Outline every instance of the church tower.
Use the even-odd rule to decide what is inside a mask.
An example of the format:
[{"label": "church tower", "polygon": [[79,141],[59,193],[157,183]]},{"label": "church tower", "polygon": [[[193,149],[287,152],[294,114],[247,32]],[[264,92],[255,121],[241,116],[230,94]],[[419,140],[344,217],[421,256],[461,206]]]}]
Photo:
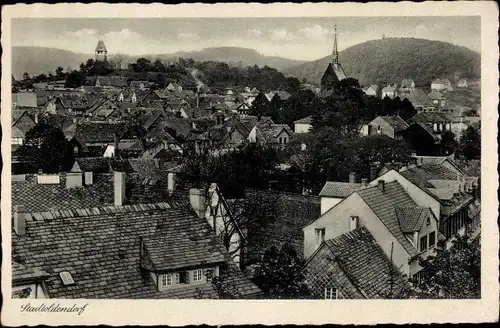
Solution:
[{"label": "church tower", "polygon": [[99,41],[95,50],[95,61],[107,61],[107,50],[102,40],[99,40]]},{"label": "church tower", "polygon": [[334,36],[333,49],[331,63],[329,63],[321,79],[321,94],[329,94],[333,89],[336,83],[337,83],[341,80],[346,79],[347,77],[339,61],[338,45],[337,36],[337,25],[335,24],[334,32]]}]

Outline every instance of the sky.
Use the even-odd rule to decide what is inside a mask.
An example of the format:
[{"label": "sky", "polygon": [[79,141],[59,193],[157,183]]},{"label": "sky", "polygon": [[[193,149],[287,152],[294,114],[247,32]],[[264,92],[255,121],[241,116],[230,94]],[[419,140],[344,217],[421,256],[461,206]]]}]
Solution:
[{"label": "sky", "polygon": [[444,41],[463,46],[480,52],[480,16],[452,16],[442,17],[313,17],[301,18],[291,17],[269,18],[74,18],[32,18],[12,19],[12,46],[43,46],[89,54],[93,53],[98,40],[104,40],[109,54],[122,53],[133,55],[173,53],[179,51],[194,51],[209,47],[230,46],[250,48],[262,54],[301,60],[315,60],[331,54],[334,24],[338,26],[338,45],[340,50],[356,44],[383,37],[410,37]]}]

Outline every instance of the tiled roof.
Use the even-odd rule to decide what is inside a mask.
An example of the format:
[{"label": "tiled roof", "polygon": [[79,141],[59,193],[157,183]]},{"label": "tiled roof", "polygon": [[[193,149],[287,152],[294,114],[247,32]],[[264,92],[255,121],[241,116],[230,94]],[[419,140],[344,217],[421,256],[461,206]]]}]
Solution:
[{"label": "tiled roof", "polygon": [[85,122],[87,123],[78,124],[76,128],[75,135],[75,139],[84,144],[93,143],[105,143],[114,142],[115,138],[115,135],[119,135],[124,128],[125,124],[121,123],[107,123],[99,122],[91,123]]},{"label": "tiled roof", "polygon": [[232,205],[233,212],[238,213],[238,207],[244,207],[246,212],[242,216],[259,216],[266,217],[265,224],[255,227],[257,232],[248,238],[248,254],[252,259],[260,257],[269,246],[274,245],[280,247],[286,242],[294,248],[301,257],[303,253],[303,242],[304,238],[302,228],[318,218],[320,215],[320,199],[316,196],[307,196],[292,193],[253,189],[245,190],[245,205],[236,203],[236,205],[234,200],[228,200]]},{"label": "tiled roof", "polygon": [[390,285],[391,275],[394,280],[393,292],[397,293],[404,283],[404,278],[386,255],[366,228],[361,228],[345,234],[333,239],[325,241],[325,244],[331,251],[343,270],[349,277],[354,284],[362,293],[365,297],[370,299],[387,297],[390,292]]},{"label": "tiled roof", "polygon": [[320,197],[328,197],[345,198],[354,192],[362,188],[362,183],[349,183],[345,182],[327,181],[323,187],[319,194]]},{"label": "tiled roof", "polygon": [[395,207],[396,213],[400,226],[402,233],[412,233],[419,230],[422,225],[424,220],[429,216],[429,209],[417,206],[400,206],[396,205]]},{"label": "tiled roof", "polygon": [[[217,298],[210,283],[162,291],[158,291],[156,286],[148,271],[141,268],[141,237],[147,240],[160,235],[170,236],[186,232],[187,236],[210,233],[207,222],[198,218],[189,210],[182,208],[175,209],[164,203],[144,205],[97,207],[84,209],[59,211],[28,215],[31,220],[27,222],[26,235],[21,238],[12,232],[13,257],[27,266],[39,267],[52,275],[45,281],[50,298],[89,298],[112,299],[165,298]],[[232,261],[226,258],[230,278],[236,281],[241,298],[259,293],[259,289],[239,272]],[[62,271],[68,271],[76,283],[71,286],[65,286],[58,275]]]},{"label": "tiled roof", "polygon": [[457,180],[457,173],[446,167],[438,164],[422,164],[424,165],[406,167],[406,169],[401,171],[400,174],[413,183],[422,188],[428,188],[433,186],[429,182],[429,180]]},{"label": "tiled roof", "polygon": [[425,92],[420,89],[415,89],[408,93],[403,93],[399,96],[402,100],[406,98],[415,106],[432,106],[432,102]]},{"label": "tiled roof", "polygon": [[14,284],[17,283],[26,282],[30,281],[43,279],[49,276],[47,272],[40,270],[31,268],[21,264],[14,261],[12,264],[12,281]]},{"label": "tiled roof", "polygon": [[[12,205],[24,205],[27,211],[47,211],[51,209],[66,209],[81,208],[104,205],[113,203],[113,192],[112,185],[109,181],[96,176],[93,185],[75,189],[70,189],[66,188],[64,179],[58,184],[37,184],[36,181],[12,181]],[[27,179],[36,179],[36,177],[27,177]]]},{"label": "tiled roof", "polygon": [[174,227],[168,231],[162,231],[162,235],[149,237],[143,240],[145,249],[148,255],[148,259],[152,265],[151,270],[163,271],[167,271],[209,264],[214,264],[224,262],[224,247],[214,239],[212,233],[207,230],[179,230]]},{"label": "tiled roof", "polygon": [[384,192],[377,186],[370,187],[357,191],[358,194],[393,235],[411,257],[418,255],[418,253],[414,245],[406,238],[401,230],[397,214],[396,213],[396,206],[404,207],[409,206],[416,206],[415,202],[411,198],[397,181],[385,183]]},{"label": "tiled roof", "polygon": [[265,142],[275,142],[277,137],[284,131],[288,134],[289,137],[293,137],[294,133],[287,124],[257,124],[258,130],[260,133],[261,138],[263,138]]},{"label": "tiled roof", "polygon": [[380,118],[387,122],[391,127],[393,127],[395,132],[397,132],[404,131],[408,126],[408,125],[402,118],[397,115],[395,116],[381,116]]},{"label": "tiled roof", "polygon": [[413,122],[427,123],[442,122],[450,122],[455,123],[463,121],[463,118],[457,115],[449,114],[451,113],[433,112],[421,112],[413,116],[410,120]]}]

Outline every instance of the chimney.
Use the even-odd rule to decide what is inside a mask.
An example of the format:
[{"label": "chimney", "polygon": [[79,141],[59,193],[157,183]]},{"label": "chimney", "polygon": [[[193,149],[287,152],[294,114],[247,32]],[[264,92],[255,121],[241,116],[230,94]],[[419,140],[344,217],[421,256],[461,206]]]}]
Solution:
[{"label": "chimney", "polygon": [[362,178],[361,181],[361,183],[363,187],[367,187],[368,185],[368,179],[366,178]]},{"label": "chimney", "polygon": [[356,183],[357,178],[356,173],[357,172],[350,172],[349,177],[349,183]]},{"label": "chimney", "polygon": [[115,133],[113,134],[114,138],[113,147],[114,145],[113,156],[111,157],[116,157],[116,155],[118,148],[118,138],[117,133]]},{"label": "chimney", "polygon": [[14,229],[17,235],[20,236],[24,236],[26,232],[26,218],[25,209],[23,205],[18,205],[14,206]]},{"label": "chimney", "polygon": [[167,189],[170,195],[174,190],[175,188],[175,179],[176,181],[175,173],[171,172],[169,172],[167,176]]},{"label": "chimney", "polygon": [[378,180],[378,187],[383,193],[385,190],[385,181],[383,180]]},{"label": "chimney", "polygon": [[35,124],[38,124],[39,120],[39,115],[36,111],[34,114],[34,118]]},{"label": "chimney", "polygon": [[350,219],[350,231],[352,231],[358,228],[359,219],[358,216],[351,216]]},{"label": "chimney", "polygon": [[369,177],[370,181],[371,181],[375,180],[377,177],[378,168],[375,166],[371,166],[370,169],[370,179]]},{"label": "chimney", "polygon": [[117,206],[122,206],[125,198],[125,173],[121,172],[116,172],[115,170],[114,175],[114,205]]},{"label": "chimney", "polygon": [[190,189],[190,203],[192,208],[196,213],[199,218],[203,218],[205,217],[206,205],[206,198],[203,189],[199,189],[193,188],[194,189]]}]

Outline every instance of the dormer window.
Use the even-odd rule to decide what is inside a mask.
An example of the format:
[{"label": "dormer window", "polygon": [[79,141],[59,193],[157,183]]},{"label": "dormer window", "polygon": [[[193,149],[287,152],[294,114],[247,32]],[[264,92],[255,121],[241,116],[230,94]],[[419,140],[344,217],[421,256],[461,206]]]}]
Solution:
[{"label": "dormer window", "polygon": [[338,299],[339,297],[339,292],[337,288],[333,287],[326,287],[325,290],[325,299]]},{"label": "dormer window", "polygon": [[162,276],[161,280],[161,284],[163,287],[167,286],[171,286],[172,284],[172,274],[166,274]]}]

